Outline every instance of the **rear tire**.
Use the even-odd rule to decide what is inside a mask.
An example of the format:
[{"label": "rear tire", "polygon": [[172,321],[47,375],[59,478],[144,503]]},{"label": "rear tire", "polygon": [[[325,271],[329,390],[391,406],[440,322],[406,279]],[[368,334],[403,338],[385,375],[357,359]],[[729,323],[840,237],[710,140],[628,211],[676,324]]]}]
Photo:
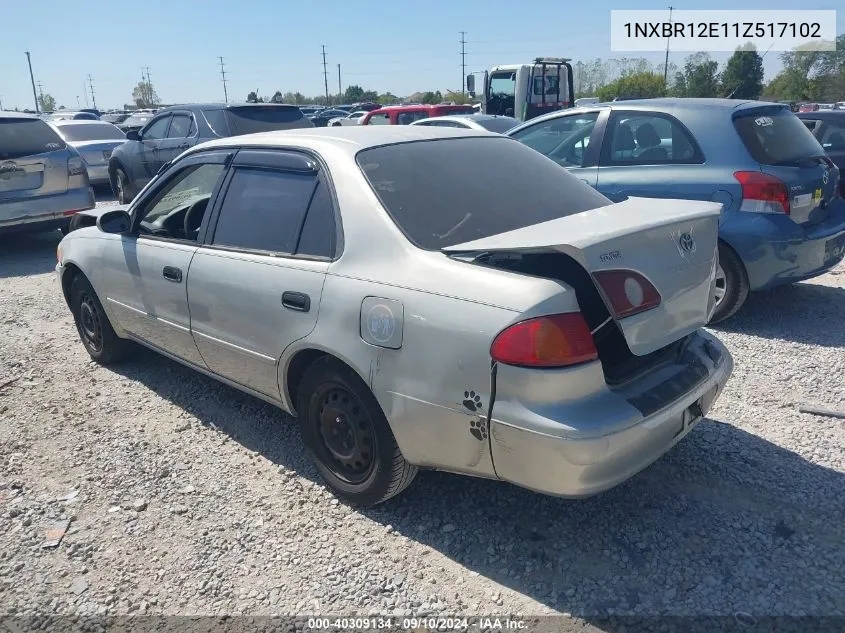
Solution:
[{"label": "rear tire", "polygon": [[749,284],[746,271],[740,259],[730,247],[720,242],[718,247],[719,263],[719,268],[717,272],[717,305],[710,324],[714,324],[726,320],[735,314],[742,306],[746,300],[749,292]]},{"label": "rear tire", "polygon": [[113,182],[113,192],[117,198],[119,205],[129,204],[132,200],[129,190],[129,179],[125,172],[122,168],[118,167],[115,171]]},{"label": "rear tire", "polygon": [[419,469],[404,459],[378,402],[361,378],[345,365],[333,358],[326,356],[316,361],[305,371],[298,390],[299,425],[303,440],[321,476],[338,497],[357,505],[376,505],[402,492],[412,481]]},{"label": "rear tire", "polygon": [[79,274],[72,281],[70,291],[70,305],[80,339],[92,359],[101,364],[106,365],[119,361],[126,355],[128,342],[118,337],[114,331],[91,284],[83,275]]}]

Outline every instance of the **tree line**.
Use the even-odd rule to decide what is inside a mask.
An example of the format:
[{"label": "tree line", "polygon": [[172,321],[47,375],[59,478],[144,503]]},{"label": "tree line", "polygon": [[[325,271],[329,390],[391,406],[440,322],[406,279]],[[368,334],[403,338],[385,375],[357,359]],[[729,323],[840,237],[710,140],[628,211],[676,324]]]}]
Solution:
[{"label": "tree line", "polygon": [[685,97],[718,97],[742,99],[763,99],[771,101],[812,101],[831,102],[845,99],[845,34],[837,38],[837,51],[806,51],[784,52],[780,57],[784,68],[768,84],[764,83],[762,57],[751,44],[738,48],[722,67],[706,53],[700,52],[688,56],[681,67],[670,63],[668,69],[661,65],[654,65],[642,58],[601,60],[574,63],[573,68],[576,97],[596,96],[604,101],[616,98],[649,98],[666,96]]}]

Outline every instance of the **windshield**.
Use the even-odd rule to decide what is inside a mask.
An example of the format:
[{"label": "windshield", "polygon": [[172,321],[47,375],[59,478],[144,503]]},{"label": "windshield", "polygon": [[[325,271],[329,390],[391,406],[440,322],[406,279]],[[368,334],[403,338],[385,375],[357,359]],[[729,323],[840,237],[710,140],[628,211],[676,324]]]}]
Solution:
[{"label": "windshield", "polygon": [[142,127],[152,118],[152,114],[146,115],[132,115],[123,121],[123,125],[127,127]]},{"label": "windshield", "polygon": [[39,119],[30,119],[0,118],[0,160],[14,159],[64,149],[67,145],[54,130],[46,123]]},{"label": "windshield", "polygon": [[498,72],[493,74],[490,76],[489,87],[489,94],[495,94],[514,96],[515,92],[515,72]]},{"label": "windshield", "polygon": [[312,123],[303,117],[301,110],[294,106],[247,106],[245,107],[234,107],[226,110],[232,131],[232,135],[238,135],[262,132],[307,127],[311,127]]},{"label": "windshield", "polygon": [[498,117],[494,118],[481,120],[477,121],[481,126],[490,131],[498,133],[503,133],[511,129],[520,123],[517,119],[509,117]]},{"label": "windshield", "polygon": [[436,250],[611,204],[608,199],[539,153],[514,140],[502,137],[462,138],[421,141],[376,147],[359,152],[356,159],[371,186],[390,216],[411,242],[423,249]]},{"label": "windshield", "polygon": [[121,140],[125,139],[125,134],[112,124],[104,122],[100,124],[94,124],[86,125],[82,124],[72,125],[64,125],[59,127],[59,131],[66,141],[75,142],[101,140]]},{"label": "windshield", "polygon": [[734,118],[734,125],[740,137],[754,160],[765,165],[794,165],[807,159],[824,155],[824,151],[815,138],[802,121],[788,110],[783,108],[775,110],[755,110]]}]

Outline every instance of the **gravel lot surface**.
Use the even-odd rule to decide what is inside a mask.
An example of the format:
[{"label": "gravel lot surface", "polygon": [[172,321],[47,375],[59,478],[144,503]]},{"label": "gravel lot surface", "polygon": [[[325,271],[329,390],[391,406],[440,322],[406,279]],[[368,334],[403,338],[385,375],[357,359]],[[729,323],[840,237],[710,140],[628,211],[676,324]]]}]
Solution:
[{"label": "gravel lot surface", "polygon": [[[804,402],[845,411],[845,265],[813,281],[754,295],[737,317],[715,331],[735,355],[735,374],[713,412],[676,449],[628,483],[591,500],[567,501],[541,496],[506,484],[424,471],[404,495],[375,509],[357,510],[336,501],[323,486],[303,451],[295,425],[277,409],[140,348],[133,359],[109,370],[89,362],[53,274],[58,234],[0,239],[0,613],[161,614],[572,614],[571,630],[581,630],[604,614],[845,615],[845,421],[797,412]],[[45,531],[61,518],[72,522],[59,547],[44,549]]]}]

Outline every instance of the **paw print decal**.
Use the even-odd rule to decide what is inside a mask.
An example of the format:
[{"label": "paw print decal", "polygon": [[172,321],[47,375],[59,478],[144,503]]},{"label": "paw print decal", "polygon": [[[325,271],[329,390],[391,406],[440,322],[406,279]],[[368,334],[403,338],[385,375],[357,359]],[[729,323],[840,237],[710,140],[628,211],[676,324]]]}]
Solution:
[{"label": "paw print decal", "polygon": [[473,391],[464,391],[464,399],[462,403],[465,408],[472,412],[475,412],[481,409],[483,406],[480,396]]},{"label": "paw print decal", "polygon": [[485,419],[481,418],[471,420],[470,425],[470,432],[477,440],[482,441],[487,439],[488,435]]}]

